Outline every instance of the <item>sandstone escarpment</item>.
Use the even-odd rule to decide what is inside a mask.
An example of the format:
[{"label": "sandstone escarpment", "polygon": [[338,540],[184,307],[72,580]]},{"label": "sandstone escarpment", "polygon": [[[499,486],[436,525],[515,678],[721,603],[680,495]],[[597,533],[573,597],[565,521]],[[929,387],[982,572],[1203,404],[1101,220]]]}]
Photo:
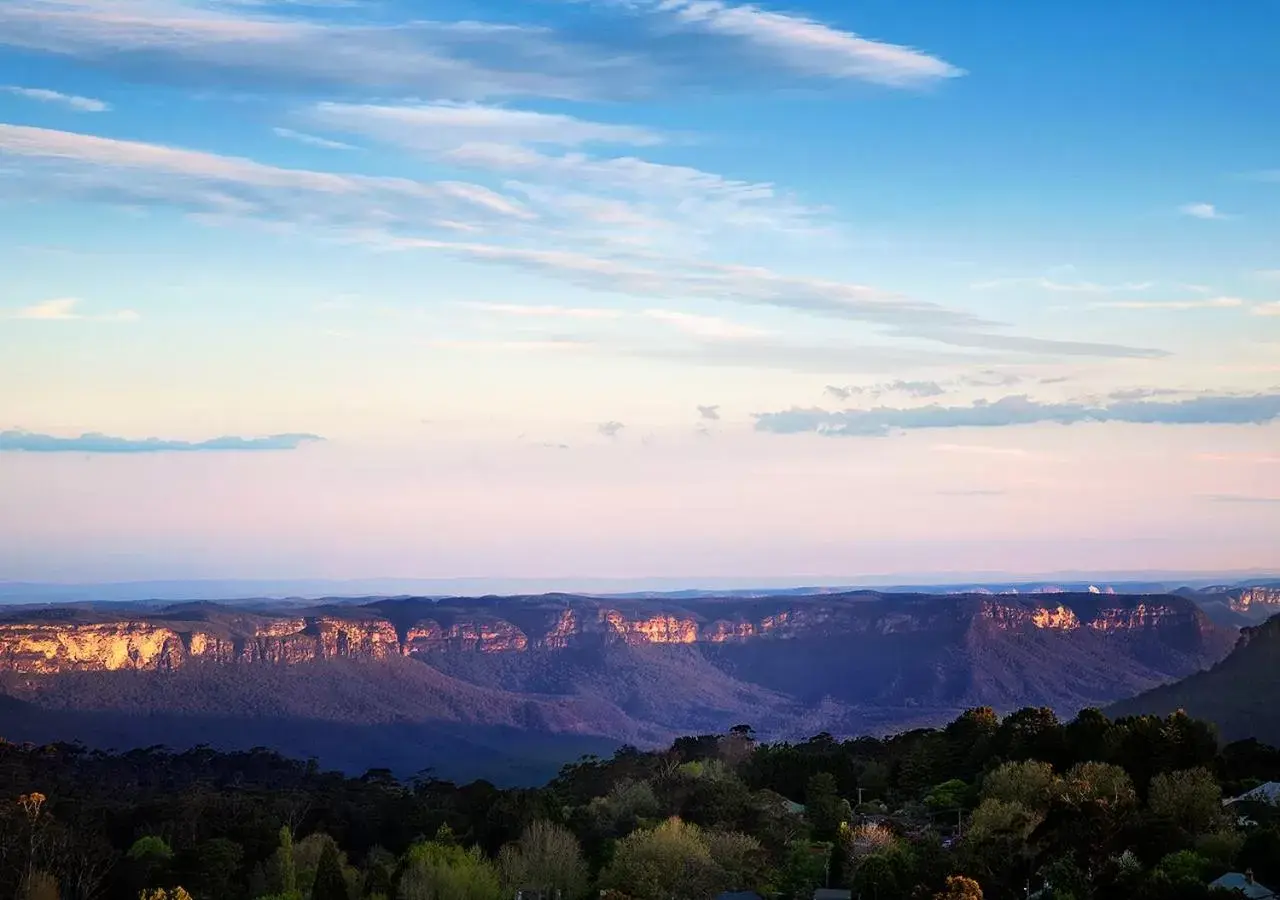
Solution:
[{"label": "sandstone escarpment", "polygon": [[185,618],[179,613],[136,614],[113,621],[87,621],[35,616],[25,621],[13,614],[0,621],[0,671],[36,675],[76,671],[168,671],[199,661],[229,665],[290,665],[326,659],[372,660],[440,654],[494,654],[568,650],[582,646],[731,645],[762,641],[931,634],[954,635],[976,628],[984,632],[1011,634],[1090,632],[1101,635],[1175,631],[1191,640],[1208,624],[1193,604],[1178,597],[1110,597],[1062,595],[1038,598],[860,594],[746,601],[709,601],[679,609],[578,598],[482,602],[385,601],[361,607],[325,608],[312,615],[239,614],[217,610]]},{"label": "sandstone escarpment", "polygon": [[1259,586],[1239,589],[1231,593],[1228,604],[1233,611],[1241,613],[1247,613],[1260,608],[1269,612],[1274,611],[1280,611],[1280,587],[1264,587]]}]

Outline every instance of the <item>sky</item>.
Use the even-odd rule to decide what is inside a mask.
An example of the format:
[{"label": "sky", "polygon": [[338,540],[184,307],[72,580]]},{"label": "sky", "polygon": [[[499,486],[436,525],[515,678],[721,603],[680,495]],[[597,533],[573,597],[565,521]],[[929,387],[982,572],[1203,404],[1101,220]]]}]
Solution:
[{"label": "sky", "polygon": [[0,20],[0,580],[84,581],[164,578],[791,577],[807,582],[857,574],[1280,570],[1280,93],[1280,8],[1265,0],[1240,0],[1230,13],[1194,0],[1064,2],[623,0],[3,0]]}]

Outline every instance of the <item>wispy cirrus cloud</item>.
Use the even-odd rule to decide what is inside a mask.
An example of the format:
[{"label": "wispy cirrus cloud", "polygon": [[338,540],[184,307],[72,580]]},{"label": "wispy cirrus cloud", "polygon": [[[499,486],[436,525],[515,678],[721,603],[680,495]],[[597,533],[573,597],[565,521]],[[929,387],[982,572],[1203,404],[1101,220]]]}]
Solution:
[{"label": "wispy cirrus cloud", "polygon": [[707,339],[734,339],[759,337],[768,334],[766,330],[756,327],[730,321],[723,318],[662,309],[650,309],[643,312],[643,316],[660,322],[683,332]]},{"label": "wispy cirrus cloud", "polygon": [[1240,298],[1227,296],[1219,296],[1205,299],[1150,301],[1116,301],[1100,302],[1089,304],[1095,308],[1103,308],[1128,310],[1179,311],[1203,309],[1220,309],[1239,308],[1246,305],[1246,301]]},{"label": "wispy cirrus cloud", "polygon": [[155,438],[132,439],[97,433],[87,433],[73,437],[61,437],[19,430],[0,431],[0,452],[7,451],[34,453],[134,454],[181,452],[218,452],[294,450],[306,444],[322,441],[320,436],[309,434],[281,434],[259,437],[223,436],[200,441],[170,440]]},{"label": "wispy cirrus cloud", "polygon": [[80,311],[81,301],[77,298],[54,298],[20,309],[6,316],[0,314],[0,318],[6,318],[35,321],[67,321],[78,320],[101,321],[133,321],[139,318],[138,314],[130,309],[98,314],[87,314]]},{"label": "wispy cirrus cloud", "polygon": [[499,315],[523,318],[544,319],[612,320],[626,317],[628,313],[623,310],[593,307],[566,307],[550,305],[532,305],[478,302],[467,302],[462,305],[472,309]]},{"label": "wispy cirrus cloud", "polygon": [[757,337],[767,334],[766,330],[718,317],[666,309],[655,308],[638,311],[593,307],[573,307],[480,303],[466,303],[467,307],[499,315],[522,318],[602,321],[626,319],[655,321],[680,332],[702,338],[727,340]]},{"label": "wispy cirrus cloud", "polygon": [[199,0],[8,0],[0,6],[0,44],[67,57],[140,80],[220,87],[251,87],[256,90],[312,88],[413,91],[433,96],[463,99],[496,96],[534,96],[575,99],[629,91],[626,85],[651,83],[642,65],[607,48],[561,37],[545,27],[460,21],[337,21],[312,15],[300,5],[218,3]]},{"label": "wispy cirrus cloud", "polygon": [[[799,15],[771,11],[753,4],[737,4],[716,0],[596,0],[600,5],[623,8],[658,20],[661,27],[729,43],[748,62],[782,68],[804,77],[837,80],[861,80],[894,87],[916,87],[966,74],[962,69],[937,57],[911,47],[868,39]],[[713,55],[717,49],[706,40],[700,43]]]},{"label": "wispy cirrus cloud", "polygon": [[604,345],[612,356],[624,355],[648,360],[709,367],[734,368],[748,370],[774,370],[827,377],[878,373],[889,370],[934,369],[939,367],[965,365],[971,361],[967,355],[942,350],[930,351],[924,359],[918,350],[908,347],[836,342],[818,342],[777,337],[729,340],[698,340],[677,344],[659,344],[620,343]]},{"label": "wispy cirrus cloud", "polygon": [[1092,404],[1077,402],[1058,403],[1037,401],[1025,395],[1009,396],[993,401],[980,400],[965,406],[932,405],[909,408],[882,407],[831,411],[815,408],[798,408],[756,415],[756,430],[780,434],[813,433],[831,436],[883,436],[899,430],[962,428],[994,428],[1043,423],[1067,425],[1090,422],[1180,425],[1221,425],[1266,424],[1280,419],[1280,394],[1256,394],[1252,395],[1204,395],[1181,400],[1164,401],[1144,400]]},{"label": "wispy cirrus cloud", "polygon": [[1104,294],[1127,292],[1140,292],[1152,289],[1156,283],[1151,281],[1108,284],[1086,281],[1064,281],[1042,276],[1000,277],[974,283],[969,286],[977,290],[986,290],[1019,287],[1034,287],[1049,291],[1063,293]]},{"label": "wispy cirrus cloud", "polygon": [[319,127],[417,153],[435,161],[505,179],[518,179],[511,187],[548,208],[570,211],[592,227],[614,226],[623,230],[627,239],[651,242],[665,232],[675,245],[688,246],[689,235],[745,227],[811,232],[823,228],[820,211],[804,204],[772,184],[739,180],[687,166],[653,162],[631,155],[614,156],[587,153],[581,148],[610,146],[647,147],[663,143],[667,137],[651,129],[625,124],[597,122],[561,113],[554,114],[474,103],[359,104],[324,102],[298,113],[301,118]]},{"label": "wispy cirrus cloud", "polygon": [[324,149],[343,150],[352,150],[357,149],[352,145],[317,136],[283,127],[275,127],[271,130],[276,136],[307,145]]},{"label": "wispy cirrus cloud", "polygon": [[[898,394],[919,399],[939,397],[956,390],[966,388],[1008,387],[1028,381],[1029,377],[1021,373],[989,369],[983,369],[970,374],[942,380],[900,379],[868,385],[826,385],[824,393],[842,402],[858,396],[876,399],[889,394]],[[1039,383],[1053,383],[1042,378]]]},{"label": "wispy cirrus cloud", "polygon": [[1280,301],[1264,303],[1255,305],[1250,311],[1253,315],[1269,317],[1280,316]]},{"label": "wispy cirrus cloud", "polygon": [[308,120],[340,131],[365,135],[383,142],[416,149],[439,151],[470,144],[579,146],[585,144],[606,144],[652,146],[664,142],[663,136],[650,129],[632,125],[594,122],[562,113],[549,113],[474,103],[449,102],[390,104],[320,102],[303,114]]},{"label": "wispy cirrus cloud", "polygon": [[824,389],[825,393],[841,401],[845,401],[855,396],[877,397],[893,393],[900,393],[906,396],[920,398],[937,397],[946,393],[946,389],[940,382],[928,380],[899,380],[867,386],[851,385],[847,386],[827,385]]},{"label": "wispy cirrus cloud", "polygon": [[1180,206],[1178,210],[1182,215],[1203,220],[1220,220],[1229,217],[1219,210],[1214,204],[1205,202],[1194,202]]},{"label": "wispy cirrus cloud", "polygon": [[[553,277],[571,284],[644,298],[682,297],[733,302],[869,324],[893,336],[919,338],[972,350],[1064,356],[1148,358],[1164,355],[1161,351],[1106,343],[1042,338],[1000,332],[1000,325],[964,311],[858,283],[784,274],[762,267],[720,263],[687,256],[598,247],[594,253],[559,248],[575,230],[560,233],[544,224],[568,217],[580,225],[603,212],[598,206],[585,212],[522,201],[482,185],[454,181],[422,182],[411,179],[283,168],[238,157],[63,131],[0,124],[0,156],[13,162],[0,170],[0,190],[18,196],[58,196],[131,204],[160,204],[218,219],[256,219],[296,226],[311,226],[381,250],[431,250],[482,263],[498,263]],[[487,231],[516,243],[462,242],[427,234]],[[680,320],[687,330],[701,327],[696,318]]]},{"label": "wispy cirrus cloud", "polygon": [[[362,4],[260,2],[219,0],[8,0],[0,6],[0,44],[67,57],[139,80],[217,87],[250,87],[258,91],[310,89],[394,92],[457,100],[525,96],[575,100],[643,95],[664,89],[710,86],[740,89],[745,81],[773,87],[790,82],[860,80],[896,87],[915,87],[964,74],[957,66],[907,46],[872,40],[801,17],[709,0],[605,0],[597,5],[604,13],[642,13],[647,26],[573,31],[567,22],[559,30],[543,25],[395,18],[392,6],[374,18]],[[343,5],[351,11],[340,17],[317,14],[315,7]]]},{"label": "wispy cirrus cloud", "polygon": [[79,112],[99,113],[109,111],[112,107],[104,101],[92,98],[68,94],[49,89],[14,86],[0,86],[0,91],[9,94],[40,102],[62,105]]},{"label": "wispy cirrus cloud", "polygon": [[0,156],[13,162],[0,176],[0,190],[42,197],[61,195],[81,199],[140,204],[162,204],[200,213],[281,220],[293,223],[353,227],[358,226],[442,228],[455,221],[527,220],[535,217],[522,203],[483,186],[459,182],[420,182],[405,178],[346,174],[277,167],[252,160],[150,143],[99,137],[87,134],[0,123]]},{"label": "wispy cirrus cloud", "polygon": [[[579,286],[648,298],[680,296],[778,308],[806,314],[878,325],[897,336],[913,336],[964,348],[1050,355],[1149,358],[1165,355],[1162,351],[1111,344],[1040,338],[1000,333],[990,330],[999,326],[970,313],[868,286],[845,282],[786,275],[764,268],[639,254],[598,256],[572,251],[536,249],[489,244],[369,235],[369,240],[386,249],[430,249],[480,261],[502,263],[559,278]],[[865,371],[864,367],[854,365],[847,371]]]}]

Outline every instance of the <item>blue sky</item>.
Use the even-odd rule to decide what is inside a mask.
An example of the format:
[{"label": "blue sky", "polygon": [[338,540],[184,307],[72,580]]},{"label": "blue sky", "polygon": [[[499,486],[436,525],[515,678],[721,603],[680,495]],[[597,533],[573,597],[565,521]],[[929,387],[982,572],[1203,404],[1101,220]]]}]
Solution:
[{"label": "blue sky", "polygon": [[1275,4],[1109,3],[801,2],[758,6],[718,0],[560,0],[421,3],[259,0],[10,0],[0,6],[0,479],[0,577],[59,580],[161,577],[822,576],[909,572],[1274,568],[1280,497],[1280,68]]}]

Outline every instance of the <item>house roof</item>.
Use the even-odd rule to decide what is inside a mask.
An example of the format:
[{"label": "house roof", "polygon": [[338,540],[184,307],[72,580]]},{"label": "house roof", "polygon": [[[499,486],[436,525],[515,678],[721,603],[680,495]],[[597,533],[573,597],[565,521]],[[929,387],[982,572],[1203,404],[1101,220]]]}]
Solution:
[{"label": "house roof", "polygon": [[1210,883],[1209,887],[1238,891],[1251,900],[1265,900],[1276,897],[1276,893],[1253,880],[1242,873],[1232,872],[1224,875]]},{"label": "house roof", "polygon": [[745,891],[731,892],[727,891],[717,895],[716,900],[763,900],[758,893],[751,891]]},{"label": "house roof", "polygon": [[1232,798],[1226,801],[1227,804],[1243,801],[1249,801],[1273,803],[1280,803],[1280,782],[1271,781],[1263,784],[1237,797]]},{"label": "house roof", "polygon": [[814,891],[813,900],[851,900],[851,891],[847,889],[818,889]]}]

